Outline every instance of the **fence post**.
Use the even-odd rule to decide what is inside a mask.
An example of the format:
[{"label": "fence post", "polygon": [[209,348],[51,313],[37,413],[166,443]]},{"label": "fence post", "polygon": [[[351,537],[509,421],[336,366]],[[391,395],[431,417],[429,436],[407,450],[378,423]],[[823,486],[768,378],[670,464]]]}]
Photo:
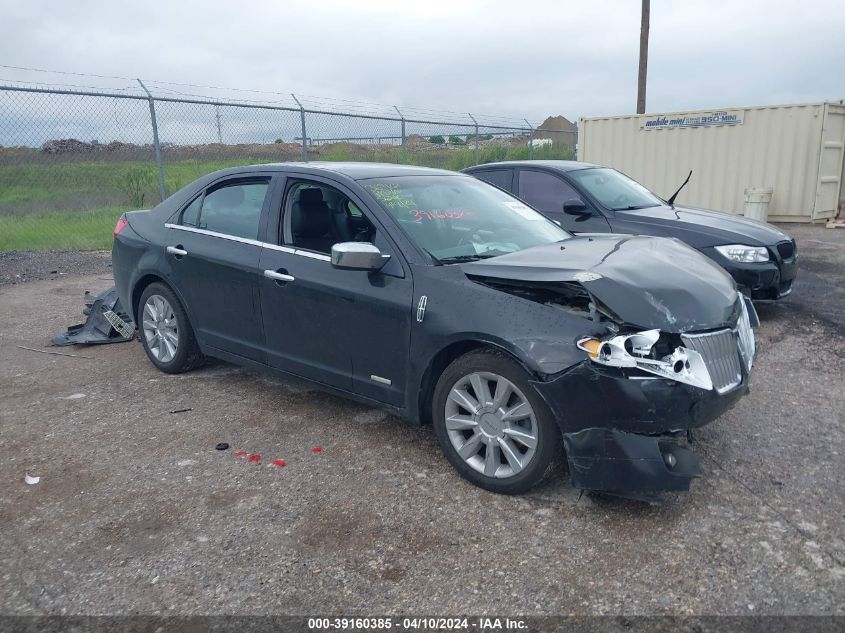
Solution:
[{"label": "fence post", "polygon": [[470,112],[468,115],[473,122],[475,131],[474,162],[476,165],[479,164],[479,133],[478,124],[476,120]]},{"label": "fence post", "polygon": [[534,129],[528,121],[527,119],[523,119],[528,126],[530,131],[530,136],[528,148],[528,156],[529,160],[533,160],[533,147],[534,133]]},{"label": "fence post", "polygon": [[162,164],[160,147],[154,101],[153,97],[140,78],[136,79],[148,97],[149,106],[152,126],[155,158],[158,173],[160,198],[163,202],[166,197],[164,173]]},{"label": "fence post", "polygon": [[406,158],[406,125],[404,116],[395,104],[393,107],[399,115],[401,119],[401,162],[405,164]]},{"label": "fence post", "polygon": [[222,135],[221,115],[220,110],[220,106],[219,104],[215,106],[216,124],[217,129],[218,143],[222,145],[223,144]]},{"label": "fence post", "polygon": [[301,119],[302,152],[302,158],[304,162],[308,162],[307,142],[306,135],[306,126],[305,113],[304,109],[302,105],[292,92],[291,95],[298,106],[299,106]]}]

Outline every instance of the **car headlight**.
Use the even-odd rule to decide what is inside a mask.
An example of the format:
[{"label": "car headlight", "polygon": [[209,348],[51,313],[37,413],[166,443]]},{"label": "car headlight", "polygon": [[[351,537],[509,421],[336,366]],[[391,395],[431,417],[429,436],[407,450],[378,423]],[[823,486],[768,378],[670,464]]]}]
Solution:
[{"label": "car headlight", "polygon": [[730,260],[738,262],[747,263],[765,262],[770,260],[768,250],[764,247],[757,247],[745,245],[733,244],[735,245],[726,245],[716,246],[715,249],[722,255]]},{"label": "car headlight", "polygon": [[698,352],[681,346],[676,347],[672,353],[655,359],[652,349],[660,337],[660,331],[655,329],[631,334],[614,336],[606,339],[591,337],[583,338],[577,342],[577,347],[585,352],[591,361],[606,366],[622,368],[633,368],[665,378],[711,391],[713,387],[711,376],[703,358]]}]

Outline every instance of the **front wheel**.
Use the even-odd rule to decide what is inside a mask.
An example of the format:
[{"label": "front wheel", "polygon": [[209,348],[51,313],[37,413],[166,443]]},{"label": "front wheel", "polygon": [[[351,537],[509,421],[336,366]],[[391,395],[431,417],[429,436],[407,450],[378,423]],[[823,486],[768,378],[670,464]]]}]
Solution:
[{"label": "front wheel", "polygon": [[480,487],[502,494],[519,494],[541,482],[552,470],[562,452],[560,431],[550,411],[529,382],[529,373],[503,353],[493,350],[479,350],[467,354],[454,361],[442,374],[435,388],[433,406],[433,423],[444,454],[453,466],[462,476]]}]

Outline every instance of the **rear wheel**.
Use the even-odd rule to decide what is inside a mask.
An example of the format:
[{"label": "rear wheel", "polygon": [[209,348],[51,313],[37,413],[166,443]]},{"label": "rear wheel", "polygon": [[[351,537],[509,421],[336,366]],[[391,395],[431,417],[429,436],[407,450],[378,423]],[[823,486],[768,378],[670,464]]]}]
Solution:
[{"label": "rear wheel", "polygon": [[137,312],[139,321],[140,339],[151,362],[162,371],[168,373],[181,373],[199,366],[204,360],[183,307],[173,291],[162,283],[156,282],[148,286],[140,296]]},{"label": "rear wheel", "polygon": [[453,362],[442,374],[435,389],[433,406],[435,430],[446,457],[461,475],[475,484],[492,491],[505,494],[517,494],[525,491],[542,481],[552,470],[562,452],[560,432],[548,408],[528,381],[530,376],[523,368],[504,354],[493,350],[481,350],[466,354]]}]

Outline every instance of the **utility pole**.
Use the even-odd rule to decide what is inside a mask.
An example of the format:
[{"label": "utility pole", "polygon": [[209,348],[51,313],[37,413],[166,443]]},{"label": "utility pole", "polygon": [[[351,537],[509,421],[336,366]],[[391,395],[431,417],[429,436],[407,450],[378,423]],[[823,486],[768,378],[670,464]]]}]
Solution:
[{"label": "utility pole", "polygon": [[650,17],[650,0],[642,0],[641,28],[639,61],[638,80],[637,113],[641,114],[645,113],[646,101],[646,89],[649,33]]}]

